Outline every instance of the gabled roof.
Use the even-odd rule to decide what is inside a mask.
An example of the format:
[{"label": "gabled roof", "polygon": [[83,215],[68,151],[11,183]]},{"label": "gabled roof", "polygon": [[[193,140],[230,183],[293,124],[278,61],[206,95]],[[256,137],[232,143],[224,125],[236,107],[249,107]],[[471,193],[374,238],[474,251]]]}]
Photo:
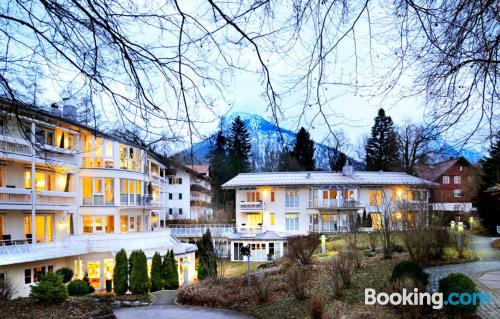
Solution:
[{"label": "gabled roof", "polygon": [[198,165],[185,165],[188,167],[200,174],[202,174],[208,176],[209,172],[209,165],[204,165],[200,164]]},{"label": "gabled roof", "polygon": [[456,157],[458,158],[451,159],[434,164],[430,165],[423,166],[417,166],[415,169],[415,173],[420,177],[431,181],[435,181],[438,179],[457,163],[461,161],[465,162],[469,166],[472,164],[463,157]]},{"label": "gabled roof", "polygon": [[401,185],[427,187],[435,186],[435,183],[402,172],[364,171],[355,171],[351,177],[339,172],[310,171],[312,172],[302,171],[300,172],[277,172],[255,173],[241,173],[221,186],[227,189],[243,187],[274,186],[328,186],[335,185],[342,186],[371,185],[369,186]]}]

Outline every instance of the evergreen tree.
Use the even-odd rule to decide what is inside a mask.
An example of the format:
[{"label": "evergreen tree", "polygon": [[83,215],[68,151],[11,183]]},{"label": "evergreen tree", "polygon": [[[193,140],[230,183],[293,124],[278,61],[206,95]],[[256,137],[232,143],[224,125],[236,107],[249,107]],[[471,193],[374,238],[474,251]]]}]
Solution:
[{"label": "evergreen tree", "polygon": [[150,283],[147,271],[147,259],[143,251],[137,251],[132,260],[133,263],[130,276],[130,291],[134,294],[145,294],[149,291]]},{"label": "evergreen tree", "polygon": [[170,270],[171,270],[170,265],[170,258],[169,251],[168,251],[163,258],[162,268],[161,272],[162,276],[162,284],[164,289],[169,289],[170,280],[168,279],[171,277]]},{"label": "evergreen tree", "polygon": [[[198,249],[199,263],[202,267],[198,266],[198,275],[201,271],[201,279],[208,277],[213,277],[217,276],[217,261],[215,249],[213,245],[212,237],[209,229],[207,229],[206,233],[202,236],[201,240],[197,242]],[[206,277],[204,275],[206,272]]]},{"label": "evergreen tree", "polygon": [[284,172],[289,171],[299,171],[303,170],[296,160],[292,155],[292,153],[288,148],[286,145],[283,150],[281,152],[279,158],[278,171]]},{"label": "evergreen tree", "polygon": [[356,228],[362,227],[362,223],[361,218],[359,214],[356,214],[356,219],[355,224]]},{"label": "evergreen tree", "polygon": [[368,226],[367,225],[367,217],[366,210],[363,210],[362,221],[362,226],[365,227],[370,227]]},{"label": "evergreen tree", "polygon": [[367,218],[366,227],[372,227],[373,225],[372,217],[371,213],[369,213]]},{"label": "evergreen tree", "polygon": [[496,226],[500,226],[500,201],[498,195],[496,197],[490,192],[486,192],[487,189],[493,186],[500,184],[500,130],[497,134],[495,143],[491,147],[489,154],[481,163],[481,181],[479,190],[477,206],[479,214],[482,220],[482,224],[490,234],[496,234]]},{"label": "evergreen tree", "polygon": [[400,161],[398,138],[393,122],[390,116],[386,116],[385,111],[380,109],[376,118],[374,126],[372,127],[371,134],[367,142],[366,149],[366,169],[374,171],[382,170],[385,171],[396,171],[401,168]]},{"label": "evergreen tree", "polygon": [[251,168],[250,162],[249,158],[251,149],[250,138],[248,131],[244,123],[238,115],[231,124],[227,150],[230,167],[228,179],[232,178],[239,173],[249,172]]},{"label": "evergreen tree", "polygon": [[171,272],[170,285],[171,289],[177,289],[179,286],[179,277],[177,263],[173,250],[171,250],[170,253],[170,264]]},{"label": "evergreen tree", "polygon": [[129,279],[130,279],[134,263],[134,260],[137,255],[139,251],[135,250],[133,251],[132,251],[128,259],[128,275]]},{"label": "evergreen tree", "polygon": [[126,293],[128,289],[128,262],[127,255],[124,249],[122,249],[115,255],[115,263],[113,273],[113,286],[114,292],[118,295],[122,295]]},{"label": "evergreen tree", "polygon": [[291,153],[292,157],[297,161],[302,170],[311,171],[315,170],[314,154],[315,150],[314,141],[310,137],[309,132],[303,127],[301,127],[296,136],[296,139],[294,147]]},{"label": "evergreen tree", "polygon": [[208,277],[208,273],[205,268],[203,264],[203,262],[201,258],[198,258],[197,272],[197,276],[198,280],[200,280],[204,279]]},{"label": "evergreen tree", "polygon": [[347,156],[336,148],[336,149],[333,150],[333,154],[334,153],[330,159],[330,169],[333,171],[342,171],[343,167],[344,167],[347,161]]},{"label": "evergreen tree", "polygon": [[162,279],[162,260],[160,255],[157,251],[153,256],[152,260],[151,271],[150,275],[151,281],[151,292],[157,291],[162,289],[163,288]]},{"label": "evergreen tree", "polygon": [[221,189],[221,185],[228,181],[230,173],[229,171],[230,167],[228,164],[227,151],[227,140],[223,134],[221,129],[217,134],[215,141],[215,143],[212,147],[208,156],[210,169],[210,176],[212,180],[213,184],[213,194],[216,207],[222,208],[224,204],[223,190]]}]

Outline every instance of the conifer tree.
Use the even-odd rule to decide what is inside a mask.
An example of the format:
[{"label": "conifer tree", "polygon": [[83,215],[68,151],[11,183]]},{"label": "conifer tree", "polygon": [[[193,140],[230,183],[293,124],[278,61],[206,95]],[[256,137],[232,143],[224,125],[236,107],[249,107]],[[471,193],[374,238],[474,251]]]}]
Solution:
[{"label": "conifer tree", "polygon": [[315,150],[314,141],[310,137],[309,132],[303,127],[301,127],[296,136],[295,144],[291,153],[292,157],[297,161],[302,170],[311,171],[315,170],[314,154]]},{"label": "conifer tree", "polygon": [[330,169],[333,171],[342,171],[342,170],[345,165],[347,160],[347,156],[337,148],[332,151],[334,153],[331,158],[330,161]]},{"label": "conifer tree", "polygon": [[369,213],[367,218],[366,227],[373,227],[373,224],[372,217],[371,213]]},{"label": "conifer tree", "polygon": [[113,286],[114,292],[118,295],[122,295],[126,293],[128,289],[128,262],[127,255],[124,249],[122,249],[115,255],[115,263],[113,273]]},{"label": "conifer tree", "polygon": [[367,216],[365,208],[363,211],[362,219],[362,223],[363,227],[369,227],[367,222]]},{"label": "conifer tree", "polygon": [[173,250],[171,250],[169,255],[170,259],[170,267],[171,269],[170,274],[171,274],[170,281],[170,289],[177,289],[179,286],[179,277],[177,263]]},{"label": "conifer tree", "polygon": [[134,294],[144,294],[148,292],[150,287],[150,283],[147,271],[147,259],[143,251],[137,251],[132,260],[133,263],[130,276],[130,291]]},{"label": "conifer tree", "polygon": [[482,220],[482,224],[490,234],[496,234],[496,227],[500,225],[500,199],[487,189],[500,184],[500,131],[499,131],[491,148],[488,156],[480,163],[481,167],[481,181],[478,196],[478,200],[477,205],[479,214]]},{"label": "conifer tree", "polygon": [[157,251],[153,256],[152,260],[150,277],[151,279],[151,292],[157,291],[162,289],[163,288],[162,279],[162,260],[160,255]]},{"label": "conifer tree", "polygon": [[[197,242],[199,259],[198,274],[201,275],[201,279],[208,277],[213,277],[217,276],[217,261],[215,249],[213,245],[212,237],[209,229],[207,229],[206,233],[202,236],[201,240]],[[200,269],[200,263],[202,267]]]},{"label": "conifer tree", "polygon": [[365,150],[366,150],[366,169],[374,171],[382,170],[385,171],[396,171],[401,169],[398,139],[393,122],[390,116],[386,116],[385,111],[380,109],[376,118],[375,119],[375,123],[371,131],[371,135],[368,140]]},{"label": "conifer tree", "polygon": [[162,276],[162,284],[164,289],[169,289],[170,282],[169,279],[171,276],[170,271],[171,273],[170,260],[170,255],[168,250],[167,252],[163,258],[162,268],[161,272]]},{"label": "conifer tree", "polygon": [[213,194],[215,203],[217,207],[222,208],[224,203],[223,191],[220,186],[229,180],[230,172],[229,173],[230,167],[228,163],[227,150],[227,140],[223,133],[221,129],[216,136],[214,145],[212,147],[208,156],[210,168],[210,176],[212,180],[213,184]]},{"label": "conifer tree", "polygon": [[244,123],[238,115],[231,124],[229,137],[227,150],[230,167],[230,173],[227,179],[229,179],[235,176],[239,173],[249,172],[251,168],[249,157],[251,148],[250,139],[249,133]]},{"label": "conifer tree", "polygon": [[287,146],[285,146],[283,150],[282,150],[280,154],[278,167],[278,171],[284,172],[289,171],[300,171],[304,169],[299,165],[299,164],[296,159],[292,156],[292,152],[289,150]]}]

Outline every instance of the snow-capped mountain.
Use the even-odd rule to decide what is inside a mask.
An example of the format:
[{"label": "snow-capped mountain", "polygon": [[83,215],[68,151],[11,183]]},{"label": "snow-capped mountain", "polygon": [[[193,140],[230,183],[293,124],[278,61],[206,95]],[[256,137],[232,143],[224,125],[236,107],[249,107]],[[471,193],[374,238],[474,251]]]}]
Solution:
[{"label": "snow-capped mountain", "polygon": [[[285,129],[281,128],[281,134],[285,143],[281,142],[280,133],[277,126],[271,123],[259,115],[242,112],[237,112],[229,115],[222,120],[222,128],[223,132],[227,137],[229,128],[234,119],[239,116],[246,126],[250,135],[251,151],[251,162],[255,171],[266,171],[271,170],[270,167],[276,167],[280,152],[281,152],[286,144],[291,148],[295,141],[296,133]],[[193,145],[192,149],[193,151],[194,161],[201,163],[207,163],[207,156],[215,140],[216,134],[214,134],[206,139]],[[317,169],[330,170],[329,159],[331,154],[335,154],[333,149],[323,144],[315,143],[315,160]],[[189,149],[183,151],[179,154],[185,161],[189,161],[190,153]],[[354,164],[356,169],[363,168],[361,164],[348,157],[349,161]]]}]

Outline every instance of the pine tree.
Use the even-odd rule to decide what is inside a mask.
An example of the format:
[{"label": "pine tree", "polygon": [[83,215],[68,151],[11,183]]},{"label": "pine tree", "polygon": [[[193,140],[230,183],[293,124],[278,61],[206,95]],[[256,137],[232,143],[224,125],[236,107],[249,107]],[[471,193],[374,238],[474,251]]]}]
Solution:
[{"label": "pine tree", "polygon": [[362,227],[362,222],[361,218],[359,214],[356,214],[356,219],[355,224],[356,228]]},{"label": "pine tree", "polygon": [[[212,237],[209,229],[207,229],[206,233],[202,236],[201,240],[197,242],[199,259],[198,274],[203,276],[199,279],[203,279],[207,277],[213,277],[217,276],[217,261],[215,249],[213,245]],[[201,263],[202,268],[199,267]],[[204,276],[206,273],[206,277]]]},{"label": "pine tree", "polygon": [[366,210],[363,210],[362,221],[362,226],[365,227],[370,227],[368,226],[367,225],[367,217]]},{"label": "pine tree", "polygon": [[128,259],[128,276],[130,279],[134,263],[134,260],[138,253],[138,251],[137,250],[133,250],[130,255]]},{"label": "pine tree", "polygon": [[334,153],[330,159],[330,169],[333,171],[342,171],[342,170],[345,165],[347,161],[347,156],[336,148],[332,152]]},{"label": "pine tree", "polygon": [[114,292],[118,295],[122,295],[126,293],[128,289],[128,262],[127,255],[124,249],[122,249],[115,255],[115,263],[113,273],[113,286]]},{"label": "pine tree", "polygon": [[279,158],[278,171],[282,172],[293,171],[299,171],[303,170],[296,160],[292,155],[291,151],[289,150],[287,146],[285,146],[283,150],[281,152]]},{"label": "pine tree", "polygon": [[151,292],[157,291],[162,289],[163,288],[162,279],[162,260],[160,255],[157,251],[153,256],[152,260],[150,277],[151,279]]},{"label": "pine tree", "polygon": [[250,138],[248,131],[244,123],[239,116],[234,119],[231,125],[230,129],[230,133],[228,143],[227,151],[230,167],[230,173],[227,179],[229,179],[235,176],[239,173],[249,172],[251,168],[250,162],[249,158],[251,149]]},{"label": "pine tree", "polygon": [[217,134],[215,141],[215,143],[211,149],[208,156],[210,169],[210,176],[212,180],[213,184],[213,194],[216,206],[222,209],[224,202],[223,189],[221,189],[221,185],[228,181],[230,173],[229,171],[230,167],[227,162],[227,140],[223,134],[221,129]]},{"label": "pine tree", "polygon": [[394,124],[390,116],[386,116],[385,111],[380,109],[376,118],[374,126],[372,127],[371,134],[367,142],[366,149],[366,169],[374,171],[382,170],[385,171],[398,171],[401,167],[398,140],[397,134],[395,130]]},{"label": "pine tree", "polygon": [[171,270],[170,265],[170,255],[168,250],[167,252],[163,258],[162,269],[161,268],[162,280],[162,284],[164,289],[170,289],[170,280],[169,278],[171,277],[170,270]]},{"label": "pine tree", "polygon": [[371,213],[369,213],[367,218],[366,227],[372,227],[373,225],[372,217]]},{"label": "pine tree", "polygon": [[205,268],[203,264],[203,262],[201,258],[198,258],[197,272],[197,276],[198,280],[200,280],[204,279],[208,277],[208,273]]},{"label": "pine tree", "polygon": [[179,286],[179,277],[177,263],[173,250],[171,250],[169,255],[170,257],[170,264],[171,272],[170,285],[171,289],[177,289]]},{"label": "pine tree", "polygon": [[482,224],[490,234],[496,234],[496,226],[500,226],[500,200],[490,192],[486,192],[487,189],[493,186],[500,184],[500,130],[497,134],[495,143],[491,147],[489,154],[481,163],[481,181],[479,190],[477,206],[479,214],[482,220]]},{"label": "pine tree", "polygon": [[147,259],[143,251],[137,251],[132,260],[133,263],[130,276],[130,291],[134,294],[145,294],[149,291],[150,283],[147,271]]},{"label": "pine tree", "polygon": [[296,159],[302,170],[311,171],[315,170],[314,154],[315,150],[314,141],[310,138],[310,134],[305,128],[301,127],[296,136],[296,139],[294,147],[291,153],[292,157]]}]

